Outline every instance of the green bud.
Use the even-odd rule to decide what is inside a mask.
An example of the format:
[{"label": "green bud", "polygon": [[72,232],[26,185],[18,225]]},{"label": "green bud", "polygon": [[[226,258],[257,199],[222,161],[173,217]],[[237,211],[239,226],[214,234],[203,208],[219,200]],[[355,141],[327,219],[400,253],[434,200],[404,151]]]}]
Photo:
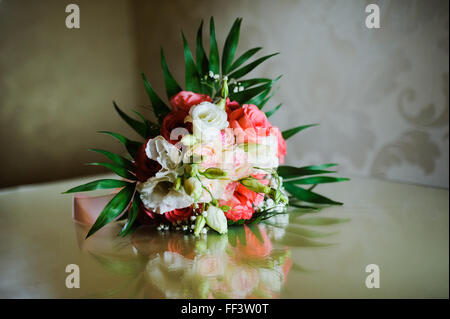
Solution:
[{"label": "green bud", "polygon": [[215,168],[211,167],[200,173],[201,174],[209,179],[219,179],[223,177],[227,176],[227,173],[224,171],[218,168]]},{"label": "green bud", "polygon": [[179,190],[181,185],[181,177],[177,177],[176,182],[175,180],[174,188],[175,190]]},{"label": "green bud", "polygon": [[263,184],[256,179],[252,177],[250,177],[240,180],[240,183],[244,186],[250,190],[254,191],[258,193],[263,193],[268,194],[271,192],[271,188]]},{"label": "green bud", "polygon": [[230,210],[231,208],[231,207],[227,205],[224,205],[220,207],[224,212],[226,212]]},{"label": "green bud", "polygon": [[227,233],[227,225],[228,227],[227,219],[224,214],[222,210],[215,206],[210,205],[208,208],[206,216],[206,222],[208,226],[215,230],[219,233],[222,234]]},{"label": "green bud", "polygon": [[204,227],[206,223],[206,220],[204,216],[202,215],[198,215],[196,219],[195,227],[194,230],[194,234],[195,236],[199,236],[200,233]]},{"label": "green bud", "polygon": [[198,201],[201,196],[203,192],[203,190],[201,182],[195,177],[190,177],[184,181],[184,188],[187,194],[192,197],[194,201]]},{"label": "green bud", "polygon": [[278,190],[274,189],[270,189],[270,192],[268,193],[269,197],[273,199],[276,203],[279,203],[280,201],[285,203],[288,204],[289,202],[288,198],[281,192]]},{"label": "green bud", "polygon": [[229,92],[227,82],[227,78],[223,78],[222,84],[221,95],[222,99],[226,100],[226,99],[228,96]]},{"label": "green bud", "polygon": [[186,135],[181,139],[181,141],[184,145],[189,146],[196,144],[197,140],[197,139],[194,135],[190,134]]},{"label": "green bud", "polygon": [[185,171],[187,175],[192,176],[197,176],[199,172],[198,173],[198,168],[197,164],[189,164],[185,165]]}]

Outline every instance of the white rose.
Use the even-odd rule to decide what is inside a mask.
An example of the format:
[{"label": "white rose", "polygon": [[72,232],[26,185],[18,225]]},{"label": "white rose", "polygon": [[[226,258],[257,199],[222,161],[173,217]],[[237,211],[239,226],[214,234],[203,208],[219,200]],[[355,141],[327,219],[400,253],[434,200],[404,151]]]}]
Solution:
[{"label": "white rose", "polygon": [[208,102],[203,102],[198,105],[191,108],[190,110],[190,114],[187,120],[192,121],[193,125],[193,133],[197,139],[202,140],[210,140],[219,139],[220,131],[228,127],[227,115],[225,111],[221,109],[216,105],[212,103]]}]

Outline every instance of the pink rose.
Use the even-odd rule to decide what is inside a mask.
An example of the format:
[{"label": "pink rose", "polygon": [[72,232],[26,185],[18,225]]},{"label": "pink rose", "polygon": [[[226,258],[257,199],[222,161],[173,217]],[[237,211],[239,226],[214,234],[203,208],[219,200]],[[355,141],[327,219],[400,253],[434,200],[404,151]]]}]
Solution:
[{"label": "pink rose", "polygon": [[198,94],[193,92],[187,91],[182,91],[173,96],[170,100],[170,106],[171,104],[173,110],[175,111],[182,110],[186,112],[189,112],[190,108],[203,102],[212,102],[211,98],[208,96],[204,94]]}]

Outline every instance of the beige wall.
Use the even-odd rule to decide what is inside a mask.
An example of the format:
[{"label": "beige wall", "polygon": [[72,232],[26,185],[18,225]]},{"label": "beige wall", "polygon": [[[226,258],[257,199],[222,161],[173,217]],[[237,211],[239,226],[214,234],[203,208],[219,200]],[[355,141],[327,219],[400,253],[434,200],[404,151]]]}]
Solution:
[{"label": "beige wall", "polygon": [[[118,151],[121,147],[108,137],[95,134],[95,130],[106,129],[134,136],[112,111],[111,100],[115,100],[126,109],[133,107],[148,114],[146,97],[139,75],[144,70],[158,92],[164,92],[159,62],[159,45],[164,46],[169,64],[176,78],[182,83],[184,76],[180,30],[184,30],[191,45],[200,20],[215,16],[219,40],[222,44],[234,17],[244,17],[241,35],[240,52],[255,46],[264,46],[263,54],[279,50],[283,53],[253,73],[273,77],[283,74],[278,93],[267,109],[281,101],[285,105],[272,119],[279,126],[286,128],[301,124],[320,122],[320,126],[289,140],[287,163],[294,164],[340,162],[342,172],[352,175],[371,176],[416,183],[448,187],[449,140],[448,109],[449,105],[448,76],[448,1],[316,1],[310,0],[248,1],[46,1],[2,0],[0,5],[0,143],[3,151],[0,164],[0,187],[10,185],[56,179],[96,172],[95,168],[83,167],[82,163],[102,158],[85,150],[90,147],[101,147]],[[381,4],[381,29],[371,31],[365,27],[365,5],[372,2]],[[65,29],[65,5],[72,2],[79,4],[81,11],[81,30]]]}]

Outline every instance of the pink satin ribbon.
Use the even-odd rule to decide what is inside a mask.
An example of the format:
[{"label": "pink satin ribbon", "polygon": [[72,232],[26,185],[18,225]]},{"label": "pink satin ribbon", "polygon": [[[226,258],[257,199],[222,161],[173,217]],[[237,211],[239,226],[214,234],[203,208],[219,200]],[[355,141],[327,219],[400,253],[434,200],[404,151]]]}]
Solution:
[{"label": "pink satin ribbon", "polygon": [[74,220],[79,223],[84,224],[92,225],[100,214],[103,209],[108,202],[114,197],[115,193],[112,194],[104,195],[103,196],[91,197],[85,195],[81,195],[77,194],[73,196],[72,207],[72,216]]}]

